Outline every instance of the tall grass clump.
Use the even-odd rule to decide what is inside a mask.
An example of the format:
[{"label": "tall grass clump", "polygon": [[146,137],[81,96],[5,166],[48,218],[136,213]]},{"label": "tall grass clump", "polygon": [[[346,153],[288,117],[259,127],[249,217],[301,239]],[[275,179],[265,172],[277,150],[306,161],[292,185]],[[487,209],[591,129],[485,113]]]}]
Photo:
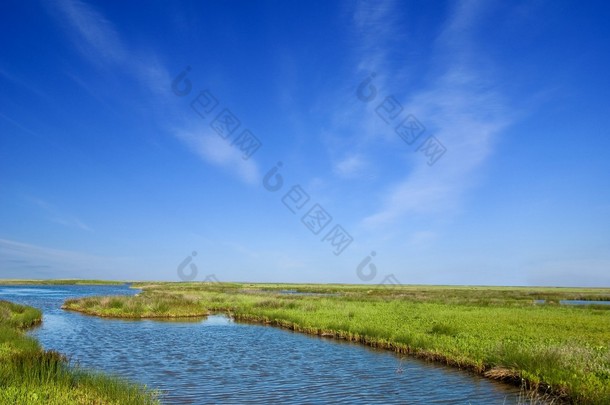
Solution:
[{"label": "tall grass clump", "polygon": [[158,404],[156,393],[149,391],[144,387],[130,383],[119,378],[85,370],[70,364],[66,357],[56,351],[44,351],[35,339],[24,334],[24,328],[41,323],[42,313],[37,309],[0,300],[0,404],[49,404],[54,405],[79,404]]},{"label": "tall grass clump", "polygon": [[610,297],[610,289],[497,287],[331,285],[300,284],[192,283],[138,283],[144,292],[134,297],[121,297],[121,308],[109,297],[84,298],[65,302],[66,308],[94,315],[152,317],[175,316],[197,316],[208,313],[223,313],[238,320],[261,322],[305,333],[348,340],[470,370],[491,378],[526,387],[530,391],[562,401],[586,404],[610,404],[610,306],[565,306],[560,301],[573,299],[594,300]]},{"label": "tall grass clump", "polygon": [[41,323],[42,315],[41,311],[35,308],[16,304],[6,301],[0,299],[0,325],[18,328],[25,328]]},{"label": "tall grass clump", "polygon": [[209,310],[196,299],[180,294],[156,293],[144,293],[134,296],[87,297],[78,299],[71,299],[66,301],[62,307],[64,309],[85,312],[89,314],[104,317],[131,318],[169,318],[192,317],[203,317],[209,314]]}]

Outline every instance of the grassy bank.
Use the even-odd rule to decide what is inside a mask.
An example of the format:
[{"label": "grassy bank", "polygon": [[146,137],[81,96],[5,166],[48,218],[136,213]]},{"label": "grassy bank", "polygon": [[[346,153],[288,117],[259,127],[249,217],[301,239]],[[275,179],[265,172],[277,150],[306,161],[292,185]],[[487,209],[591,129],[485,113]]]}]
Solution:
[{"label": "grassy bank", "polygon": [[[214,283],[139,283],[144,292],[134,297],[93,297],[66,301],[64,308],[101,316],[136,317],[201,315],[209,312],[226,313],[238,319],[268,323],[298,331],[360,342],[472,370],[488,377],[519,384],[525,381],[531,386],[577,403],[609,404],[610,398],[610,306],[566,306],[557,304],[563,299],[610,300],[610,290],[594,289],[391,286],[313,285]],[[536,304],[535,300],[546,300],[546,304]]]},{"label": "grassy bank", "polygon": [[75,299],[67,300],[62,308],[71,310],[75,310],[102,317],[127,318],[172,318],[203,317],[211,314],[204,303],[199,300],[177,294],[171,294],[155,293],[154,295],[148,294],[143,294],[136,297],[126,296],[94,297],[90,299]]},{"label": "grassy bank", "polygon": [[146,391],[143,387],[112,377],[80,369],[70,365],[65,357],[56,352],[43,350],[36,340],[26,335],[23,330],[42,321],[42,313],[37,309],[0,300],[0,404],[50,404],[54,405],[77,404],[158,404],[153,393]]}]

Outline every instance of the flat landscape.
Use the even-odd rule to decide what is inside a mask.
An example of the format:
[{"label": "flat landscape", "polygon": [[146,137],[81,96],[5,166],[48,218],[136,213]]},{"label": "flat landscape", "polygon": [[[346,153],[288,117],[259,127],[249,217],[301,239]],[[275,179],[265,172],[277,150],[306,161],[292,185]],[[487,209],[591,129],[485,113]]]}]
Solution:
[{"label": "flat landscape", "polygon": [[[610,289],[564,288],[336,285],[310,284],[189,283],[135,283],[133,287],[142,288],[144,292],[132,297],[92,297],[66,301],[65,309],[103,317],[147,318],[164,317],[199,317],[220,313],[245,321],[261,322],[305,333],[353,341],[455,366],[514,384],[525,385],[553,398],[580,403],[603,404],[610,398],[610,305],[604,305],[610,298]],[[600,301],[596,304],[570,305],[564,301]]]},{"label": "flat landscape", "polygon": [[0,350],[0,405],[246,404],[453,405],[610,405],[610,2],[465,0],[183,1],[128,2],[92,0],[19,1],[2,1],[0,16]]}]

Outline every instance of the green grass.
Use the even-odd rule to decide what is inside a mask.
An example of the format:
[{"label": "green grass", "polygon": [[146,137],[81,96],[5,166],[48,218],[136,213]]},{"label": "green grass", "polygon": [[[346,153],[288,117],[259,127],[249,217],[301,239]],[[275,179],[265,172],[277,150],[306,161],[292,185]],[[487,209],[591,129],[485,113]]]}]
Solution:
[{"label": "green grass", "polygon": [[5,301],[0,300],[0,325],[15,328],[23,329],[40,323],[42,318],[42,313],[38,309],[26,306],[24,306]]},{"label": "green grass", "polygon": [[[556,288],[404,286],[396,287],[344,285],[286,284],[195,283],[136,283],[145,290],[139,296],[114,298],[93,297],[67,301],[64,308],[101,316],[140,317],[201,315],[208,312],[229,314],[237,319],[264,322],[302,332],[351,340],[475,371],[489,377],[520,384],[524,382],[534,388],[577,403],[610,404],[610,306],[568,306],[553,304],[564,299],[609,300],[609,289]],[[281,295],[280,290],[297,290],[318,295]],[[549,304],[534,304],[537,299],[545,299]]]},{"label": "green grass", "polygon": [[0,404],[50,404],[54,405],[79,404],[158,404],[155,393],[148,391],[143,387],[117,378],[81,369],[70,364],[64,356],[56,352],[43,350],[35,339],[25,335],[24,329],[41,322],[42,314],[38,309],[0,300]]},{"label": "green grass", "polygon": [[174,294],[167,294],[157,293],[152,297],[148,295],[137,296],[135,299],[130,296],[119,296],[97,297],[88,300],[74,299],[68,299],[61,308],[68,309],[74,309],[82,305],[84,310],[89,314],[104,317],[127,318],[170,318],[203,317],[207,316],[210,312],[203,304],[196,299]]}]

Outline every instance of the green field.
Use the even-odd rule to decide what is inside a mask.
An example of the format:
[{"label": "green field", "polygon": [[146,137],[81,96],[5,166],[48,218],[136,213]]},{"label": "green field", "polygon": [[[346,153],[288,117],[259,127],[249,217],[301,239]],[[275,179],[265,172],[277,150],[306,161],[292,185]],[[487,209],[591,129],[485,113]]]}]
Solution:
[{"label": "green field", "polygon": [[[471,370],[491,378],[517,384],[523,384],[559,398],[579,403],[610,404],[610,305],[571,306],[558,304],[561,299],[610,300],[610,289],[491,287],[323,285],[307,284],[191,283],[138,283],[133,286],[143,288],[144,292],[134,297],[95,297],[66,301],[64,308],[99,316],[139,318],[201,316],[211,313],[224,313],[241,320],[263,322],[302,332],[359,342]],[[534,300],[547,300],[543,305]]]},{"label": "green field", "polygon": [[155,393],[148,391],[143,387],[129,383],[118,378],[80,369],[70,365],[65,357],[57,352],[43,350],[36,340],[26,335],[23,330],[41,322],[42,314],[37,309],[0,300],[0,404],[49,404],[54,405],[77,404],[158,404]]}]

